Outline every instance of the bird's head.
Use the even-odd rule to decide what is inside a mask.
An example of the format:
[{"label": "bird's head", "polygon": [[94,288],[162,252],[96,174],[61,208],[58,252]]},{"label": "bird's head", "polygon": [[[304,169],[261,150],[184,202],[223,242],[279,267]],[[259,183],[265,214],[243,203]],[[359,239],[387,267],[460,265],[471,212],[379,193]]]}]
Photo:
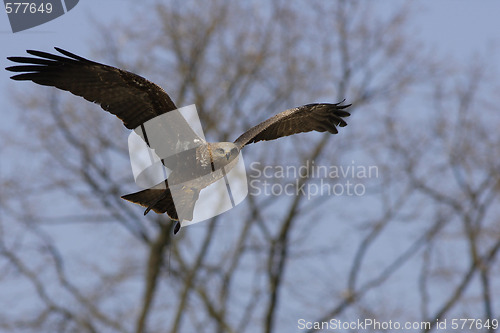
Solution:
[{"label": "bird's head", "polygon": [[235,144],[231,142],[220,142],[216,143],[209,143],[211,149],[213,161],[216,166],[221,167],[226,165],[232,161],[238,156],[239,150]]}]

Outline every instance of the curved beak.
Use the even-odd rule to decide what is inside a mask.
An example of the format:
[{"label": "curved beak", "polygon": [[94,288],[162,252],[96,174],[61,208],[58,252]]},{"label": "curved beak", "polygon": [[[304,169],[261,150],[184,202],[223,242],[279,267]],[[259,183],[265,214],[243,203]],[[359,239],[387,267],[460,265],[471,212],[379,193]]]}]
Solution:
[{"label": "curved beak", "polygon": [[231,155],[231,153],[229,152],[225,154],[227,160],[229,160]]}]

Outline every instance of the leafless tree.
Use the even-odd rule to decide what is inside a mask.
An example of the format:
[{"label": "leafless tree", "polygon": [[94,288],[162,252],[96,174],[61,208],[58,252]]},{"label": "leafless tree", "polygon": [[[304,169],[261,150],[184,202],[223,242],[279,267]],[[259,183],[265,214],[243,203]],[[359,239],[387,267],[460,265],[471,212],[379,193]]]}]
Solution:
[{"label": "leafless tree", "polygon": [[[31,97],[17,93],[21,114],[16,132],[2,133],[2,154],[12,160],[1,164],[0,233],[1,329],[16,332],[290,332],[307,322],[306,332],[321,331],[312,323],[374,319],[380,321],[432,323],[418,330],[433,331],[438,320],[457,318],[498,318],[498,274],[497,255],[500,245],[498,213],[500,137],[496,132],[500,120],[495,111],[495,78],[477,58],[472,66],[449,68],[409,34],[407,24],[413,9],[405,5],[388,13],[377,13],[377,7],[362,1],[232,2],[212,0],[149,4],[134,26],[127,22],[98,27],[102,39],[89,58],[135,72],[161,85],[179,106],[196,104],[207,139],[234,140],[241,132],[269,116],[287,108],[316,101],[353,103],[349,125],[337,136],[309,133],[249,146],[244,152],[250,187],[246,201],[230,211],[172,235],[173,223],[165,216],[150,214],[144,217],[142,209],[120,199],[120,195],[136,190],[129,167],[126,131],[121,122],[93,105],[68,94],[37,86],[30,87]],[[357,185],[362,193],[347,194],[348,184]],[[346,175],[333,176],[333,167],[343,167]]]}]

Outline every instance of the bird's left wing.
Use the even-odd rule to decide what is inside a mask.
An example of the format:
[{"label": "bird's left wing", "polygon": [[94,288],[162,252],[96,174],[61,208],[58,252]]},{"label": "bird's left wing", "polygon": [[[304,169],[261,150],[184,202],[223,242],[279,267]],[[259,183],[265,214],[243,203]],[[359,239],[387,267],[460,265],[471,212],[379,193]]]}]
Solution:
[{"label": "bird's left wing", "polygon": [[333,134],[339,133],[336,126],[343,127],[348,124],[342,118],[350,116],[350,113],[344,110],[351,104],[342,105],[343,101],[335,104],[310,104],[301,106],[284,111],[251,128],[240,136],[234,142],[240,149],[245,145],[263,140],[273,140],[282,137],[304,132],[314,131],[323,132],[327,131]]},{"label": "bird's left wing", "polygon": [[[8,70],[21,73],[10,77],[14,80],[29,80],[41,85],[51,86],[68,91],[87,100],[98,104],[105,110],[115,115],[122,120],[125,126],[130,129],[134,129],[151,119],[176,109],[175,105],[165,91],[159,86],[136,74],[110,66],[94,62],[59,48],[55,48],[62,56],[39,51],[30,50],[26,52],[36,57],[8,57],[9,60],[22,64],[5,68]],[[177,142],[163,142],[169,145],[185,142],[189,143],[199,138],[185,120],[181,117],[179,112],[179,116],[175,115],[166,130],[170,133],[168,137]]]}]

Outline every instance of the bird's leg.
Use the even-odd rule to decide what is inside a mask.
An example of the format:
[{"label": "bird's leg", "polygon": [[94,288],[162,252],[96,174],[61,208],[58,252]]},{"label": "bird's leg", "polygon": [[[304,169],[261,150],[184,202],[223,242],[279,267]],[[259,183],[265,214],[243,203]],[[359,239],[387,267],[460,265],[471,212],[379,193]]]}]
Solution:
[{"label": "bird's leg", "polygon": [[176,223],[174,227],[174,235],[178,233],[181,227],[181,223],[178,221],[176,221]]}]

